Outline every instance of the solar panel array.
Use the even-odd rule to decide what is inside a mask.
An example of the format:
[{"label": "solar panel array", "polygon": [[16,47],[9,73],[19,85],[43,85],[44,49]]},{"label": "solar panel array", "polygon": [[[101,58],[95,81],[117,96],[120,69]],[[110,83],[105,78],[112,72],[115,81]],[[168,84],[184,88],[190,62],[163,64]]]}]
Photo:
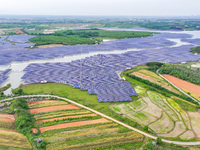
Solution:
[{"label": "solar panel array", "polygon": [[[137,38],[122,39],[111,41],[101,43],[103,44],[95,45],[76,45],[72,46],[54,47],[43,48],[31,49],[26,48],[28,47],[36,45],[33,43],[27,43],[29,38],[33,37],[34,36],[26,35],[17,35],[8,37],[6,36],[1,38],[0,41],[0,65],[4,65],[8,64],[13,61],[24,61],[40,59],[51,59],[57,57],[62,57],[66,55],[72,55],[76,54],[93,52],[100,51],[124,50],[135,48],[142,49],[148,48],[165,47],[175,45],[176,43],[168,40],[163,37],[172,38],[187,38],[191,36],[187,34],[180,34],[162,33],[151,37]],[[9,41],[18,42],[15,44],[6,41],[6,37]]]},{"label": "solar panel array", "polygon": [[12,69],[7,69],[3,71],[0,71],[0,85],[8,79],[8,76],[6,76],[11,70]]},{"label": "solar panel array", "polygon": [[29,39],[34,37],[36,36],[28,35],[13,35],[8,37],[8,41],[10,41],[16,43],[25,43],[29,42]]},{"label": "solar panel array", "polygon": [[188,39],[184,38],[180,40],[183,42],[187,42],[193,44],[200,45],[200,39],[199,38],[193,39]]},{"label": "solar panel array", "polygon": [[128,68],[134,68],[134,66],[156,61],[160,62],[164,62],[175,63],[189,61],[196,61],[200,59],[200,55],[195,55],[189,52],[192,45],[187,45],[185,46],[175,47],[169,48],[153,49],[149,49],[141,51],[132,51],[122,54],[98,55],[89,57],[84,59],[73,61],[69,63],[54,63],[34,64],[30,64],[24,71],[27,73],[22,77],[25,79],[25,83],[37,83],[42,81],[53,82],[58,82],[66,84],[71,85],[75,88],[79,88],[82,90],[88,90],[88,94],[96,94],[99,102],[124,101],[131,101],[131,96],[136,94],[132,87],[128,82],[120,80],[118,75],[117,75],[116,71],[122,71]]},{"label": "solar panel array", "polygon": [[26,43],[30,36],[22,35],[18,40],[16,35],[9,37],[9,41],[17,42],[16,46],[6,41],[7,36],[0,39],[0,64],[7,64],[13,61],[21,61],[62,57],[66,55],[85,53],[100,51],[125,50],[133,48],[145,49],[141,51],[131,51],[121,54],[97,55],[74,61],[67,63],[54,63],[34,64],[30,64],[24,71],[26,72],[22,79],[24,79],[26,83],[37,83],[42,81],[64,83],[83,90],[87,90],[89,94],[96,94],[99,102],[127,101],[131,101],[131,96],[137,95],[128,81],[121,81],[116,71],[123,71],[127,68],[134,68],[135,66],[144,64],[148,62],[165,62],[174,63],[190,61],[196,61],[200,59],[200,55],[195,55],[189,52],[191,47],[195,45],[186,45],[178,47],[168,47],[177,44],[166,39],[176,38],[183,39],[191,38],[191,35],[183,34],[161,33],[163,34],[157,34],[151,37],[123,39],[105,42],[98,45],[81,45],[57,47],[30,49],[26,48],[26,47],[35,45],[32,43]]}]

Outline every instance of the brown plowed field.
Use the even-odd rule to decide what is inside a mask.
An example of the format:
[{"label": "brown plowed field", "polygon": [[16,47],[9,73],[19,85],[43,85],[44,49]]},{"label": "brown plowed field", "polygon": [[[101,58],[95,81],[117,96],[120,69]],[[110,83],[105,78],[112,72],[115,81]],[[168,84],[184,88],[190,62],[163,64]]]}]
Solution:
[{"label": "brown plowed field", "polygon": [[55,100],[46,100],[42,101],[38,101],[26,103],[29,105],[32,104],[44,103],[51,102],[55,102]]},{"label": "brown plowed field", "polygon": [[102,119],[90,120],[84,121],[74,122],[62,124],[56,125],[45,127],[43,127],[39,128],[41,132],[43,132],[47,130],[50,130],[55,129],[68,127],[75,126],[85,125],[99,123],[109,122],[110,121],[104,118],[100,118]]},{"label": "brown plowed field", "polygon": [[71,116],[61,117],[48,119],[36,121],[37,125],[39,123],[50,121],[59,120],[70,118],[77,118],[82,117],[93,116],[97,116],[97,114],[88,114],[84,115],[79,115]]},{"label": "brown plowed field", "polygon": [[38,130],[36,128],[32,128],[32,132],[34,133],[38,133]]},{"label": "brown plowed field", "polygon": [[80,109],[80,108],[72,104],[67,104],[69,105],[64,105],[52,106],[39,108],[31,109],[29,109],[30,113],[35,114],[43,112],[55,111],[59,110],[72,109]]},{"label": "brown plowed field", "polygon": [[0,121],[11,122],[15,122],[15,116],[14,115],[6,114],[0,114]]},{"label": "brown plowed field", "polygon": [[0,132],[12,132],[19,133],[17,131],[9,130],[1,130],[0,128]]},{"label": "brown plowed field", "polygon": [[181,89],[185,89],[192,92],[200,95],[200,86],[194,84],[180,79],[170,75],[163,75],[164,77],[175,85]]}]

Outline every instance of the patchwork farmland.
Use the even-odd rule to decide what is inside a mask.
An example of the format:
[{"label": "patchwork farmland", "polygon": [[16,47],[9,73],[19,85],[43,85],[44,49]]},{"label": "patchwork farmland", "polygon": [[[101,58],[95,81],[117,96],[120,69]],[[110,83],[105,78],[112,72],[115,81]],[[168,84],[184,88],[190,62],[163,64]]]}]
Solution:
[{"label": "patchwork farmland", "polygon": [[29,111],[33,114],[37,124],[39,131],[35,128],[32,131],[36,134],[40,133],[39,136],[43,138],[43,139],[47,144],[46,149],[52,150],[55,149],[78,149],[89,149],[103,147],[108,147],[113,145],[117,145],[129,143],[133,143],[143,141],[143,135],[130,130],[115,123],[96,114],[84,109],[69,103],[69,102],[58,100],[36,100],[30,101],[28,100]]},{"label": "patchwork farmland", "polygon": [[[176,94],[181,93],[170,85],[164,80],[155,73],[148,71],[148,67],[144,66],[140,66],[135,69],[129,70],[126,73],[134,75],[140,78],[130,78],[133,76],[125,76],[127,80],[131,83],[135,90],[138,95],[138,99],[132,102],[111,105],[110,108],[116,113],[124,116],[136,122],[142,126],[147,130],[160,137],[169,138],[175,138],[181,140],[192,140],[199,139],[200,129],[199,131],[200,126],[198,122],[198,117],[199,115],[198,108],[196,105],[179,97],[182,97]],[[149,88],[144,80],[141,79],[147,79],[151,82],[160,85],[160,87],[167,89],[166,91],[171,94],[165,95],[160,93],[159,89],[154,89],[153,86]],[[172,92],[174,92],[176,96],[174,96]]]}]

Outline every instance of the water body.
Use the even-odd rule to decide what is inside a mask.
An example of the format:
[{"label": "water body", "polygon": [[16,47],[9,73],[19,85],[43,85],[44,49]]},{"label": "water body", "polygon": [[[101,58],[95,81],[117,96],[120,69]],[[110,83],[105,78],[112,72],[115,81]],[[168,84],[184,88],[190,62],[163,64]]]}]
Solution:
[{"label": "water body", "polygon": [[[21,77],[26,73],[23,71],[29,64],[34,63],[46,63],[65,62],[70,62],[76,60],[83,59],[87,57],[94,56],[100,54],[122,54],[131,51],[139,51],[144,49],[129,49],[127,50],[122,50],[104,51],[99,51],[87,53],[78,54],[74,55],[69,55],[52,59],[34,60],[29,61],[17,62],[13,62],[8,65],[2,66],[1,64],[0,66],[0,70],[11,69],[12,69],[12,71],[8,73],[9,78],[3,83],[0,87],[2,87],[10,83],[11,84],[11,88],[4,92],[7,95],[11,94],[11,90],[15,88],[19,87],[19,85],[24,84],[24,80],[21,79]],[[200,31],[194,31],[174,32],[170,31],[167,33],[183,33],[190,34],[194,37],[191,38],[200,38]],[[176,47],[184,45],[192,45],[189,43],[183,42],[179,39],[167,39],[174,42],[177,44],[170,46],[168,47]],[[161,47],[156,48],[157,49]]]}]

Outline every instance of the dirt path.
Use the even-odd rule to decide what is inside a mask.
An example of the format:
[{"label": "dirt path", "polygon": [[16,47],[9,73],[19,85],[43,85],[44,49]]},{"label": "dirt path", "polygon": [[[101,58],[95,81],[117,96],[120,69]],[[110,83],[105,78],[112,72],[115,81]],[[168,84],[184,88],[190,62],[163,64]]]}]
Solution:
[{"label": "dirt path", "polygon": [[93,114],[95,113],[91,114],[81,115],[69,116],[63,117],[53,118],[49,119],[41,120],[36,121],[37,124],[44,122],[50,121],[59,120],[70,118],[77,118],[82,117],[93,116],[97,116],[97,114]]},{"label": "dirt path", "polygon": [[110,121],[104,118],[100,118],[102,119],[90,120],[84,121],[74,122],[62,124],[56,125],[45,127],[43,127],[39,128],[41,132],[48,130],[62,128],[74,126],[78,126],[83,125],[93,124],[100,123],[108,122]]},{"label": "dirt path", "polygon": [[72,109],[80,109],[80,108],[72,104],[67,104],[69,105],[64,105],[52,106],[39,108],[31,109],[29,109],[30,113],[35,114],[43,112],[55,111],[59,110]]}]

